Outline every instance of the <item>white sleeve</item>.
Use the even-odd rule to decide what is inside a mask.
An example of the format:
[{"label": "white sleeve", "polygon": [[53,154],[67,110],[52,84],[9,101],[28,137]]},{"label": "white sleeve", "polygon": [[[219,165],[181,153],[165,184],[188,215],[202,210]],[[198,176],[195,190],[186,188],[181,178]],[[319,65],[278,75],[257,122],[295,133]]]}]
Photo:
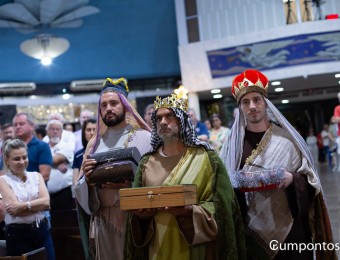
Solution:
[{"label": "white sleeve", "polygon": [[90,215],[91,213],[90,209],[89,208],[89,198],[88,185],[85,179],[85,177],[84,175],[81,179],[80,178],[76,184],[75,183],[74,192],[75,196],[78,202],[85,212]]}]

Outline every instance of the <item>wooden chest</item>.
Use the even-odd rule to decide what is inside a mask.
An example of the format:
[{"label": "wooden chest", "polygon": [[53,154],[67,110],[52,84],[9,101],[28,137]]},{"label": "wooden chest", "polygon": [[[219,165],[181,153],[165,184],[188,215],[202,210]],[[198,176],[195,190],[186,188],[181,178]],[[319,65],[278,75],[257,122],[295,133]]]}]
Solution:
[{"label": "wooden chest", "polygon": [[120,189],[120,206],[121,210],[131,210],[135,209],[156,208],[182,206],[195,204],[197,203],[196,188],[196,184],[184,184],[186,185],[163,186],[146,187],[138,188],[132,188]]}]

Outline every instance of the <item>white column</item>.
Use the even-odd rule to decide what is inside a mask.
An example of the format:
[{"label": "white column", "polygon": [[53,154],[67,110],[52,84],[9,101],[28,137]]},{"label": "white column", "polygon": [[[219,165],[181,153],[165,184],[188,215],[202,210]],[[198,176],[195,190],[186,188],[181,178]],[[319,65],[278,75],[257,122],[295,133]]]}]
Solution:
[{"label": "white column", "polygon": [[296,9],[297,23],[301,23],[302,22],[301,13],[300,4],[300,0],[297,0],[296,3]]},{"label": "white column", "polygon": [[196,92],[192,92],[188,94],[189,106],[189,108],[193,108],[195,110],[197,118],[198,121],[202,120],[201,119],[200,111],[199,98]]},{"label": "white column", "polygon": [[177,33],[178,37],[179,45],[183,45],[188,44],[188,38],[187,25],[185,9],[185,5],[184,0],[175,0],[175,9],[176,15],[177,29]]}]

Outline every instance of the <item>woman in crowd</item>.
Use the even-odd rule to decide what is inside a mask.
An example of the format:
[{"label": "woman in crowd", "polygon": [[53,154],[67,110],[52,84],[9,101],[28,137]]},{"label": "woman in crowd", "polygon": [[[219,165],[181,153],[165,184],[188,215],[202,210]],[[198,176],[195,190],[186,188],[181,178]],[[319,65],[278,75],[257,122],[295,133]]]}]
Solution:
[{"label": "woman in crowd", "polygon": [[5,218],[5,228],[7,255],[20,255],[45,246],[47,253],[48,260],[54,260],[55,256],[52,238],[47,220],[44,216],[43,211],[49,209],[50,205],[50,198],[44,181],[40,173],[36,172],[27,172],[28,161],[27,146],[22,140],[16,139],[4,141],[3,150],[4,162],[6,174],[0,177],[0,192],[2,196],[6,211]]},{"label": "woman in crowd", "polygon": [[[81,136],[82,134],[82,143],[83,147],[75,153],[72,167],[73,169],[73,186],[78,180],[79,176],[79,172],[82,164],[84,152],[89,141],[95,133],[96,125],[96,119],[91,118],[83,122]],[[85,259],[93,259],[89,249],[89,236],[88,232],[90,223],[90,217],[81,207],[77,205],[78,217],[79,226],[81,235],[82,241],[85,257]]]},{"label": "woman in crowd", "polygon": [[222,126],[222,122],[220,116],[217,114],[213,114],[211,117],[211,121],[212,127],[210,131],[210,135],[209,142],[218,153],[220,151],[226,137],[228,136],[230,129],[226,127]]},{"label": "woman in crowd", "polygon": [[212,127],[211,122],[209,118],[207,118],[204,122],[207,127],[207,128],[209,132],[209,135]]},{"label": "woman in crowd", "polygon": [[306,142],[313,158],[315,164],[317,165],[318,161],[318,153],[317,138],[314,133],[314,131],[311,127],[309,130],[309,133],[306,139]]},{"label": "woman in crowd", "polygon": [[77,182],[79,177],[79,173],[83,159],[84,152],[86,148],[87,144],[94,134],[95,133],[96,125],[96,119],[91,118],[89,119],[84,121],[83,125],[82,126],[82,142],[83,148],[82,148],[75,153],[72,167],[73,171],[73,185]]}]

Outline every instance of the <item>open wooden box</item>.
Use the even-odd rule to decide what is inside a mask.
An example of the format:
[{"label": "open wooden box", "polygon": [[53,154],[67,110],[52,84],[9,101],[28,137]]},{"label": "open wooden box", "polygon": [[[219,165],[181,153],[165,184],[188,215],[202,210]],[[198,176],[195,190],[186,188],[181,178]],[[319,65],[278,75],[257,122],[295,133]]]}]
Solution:
[{"label": "open wooden box", "polygon": [[178,206],[192,205],[197,203],[196,188],[196,184],[183,184],[185,185],[163,186],[146,187],[138,188],[132,188],[120,189],[120,206],[121,210],[129,210],[151,208],[171,207]]}]

